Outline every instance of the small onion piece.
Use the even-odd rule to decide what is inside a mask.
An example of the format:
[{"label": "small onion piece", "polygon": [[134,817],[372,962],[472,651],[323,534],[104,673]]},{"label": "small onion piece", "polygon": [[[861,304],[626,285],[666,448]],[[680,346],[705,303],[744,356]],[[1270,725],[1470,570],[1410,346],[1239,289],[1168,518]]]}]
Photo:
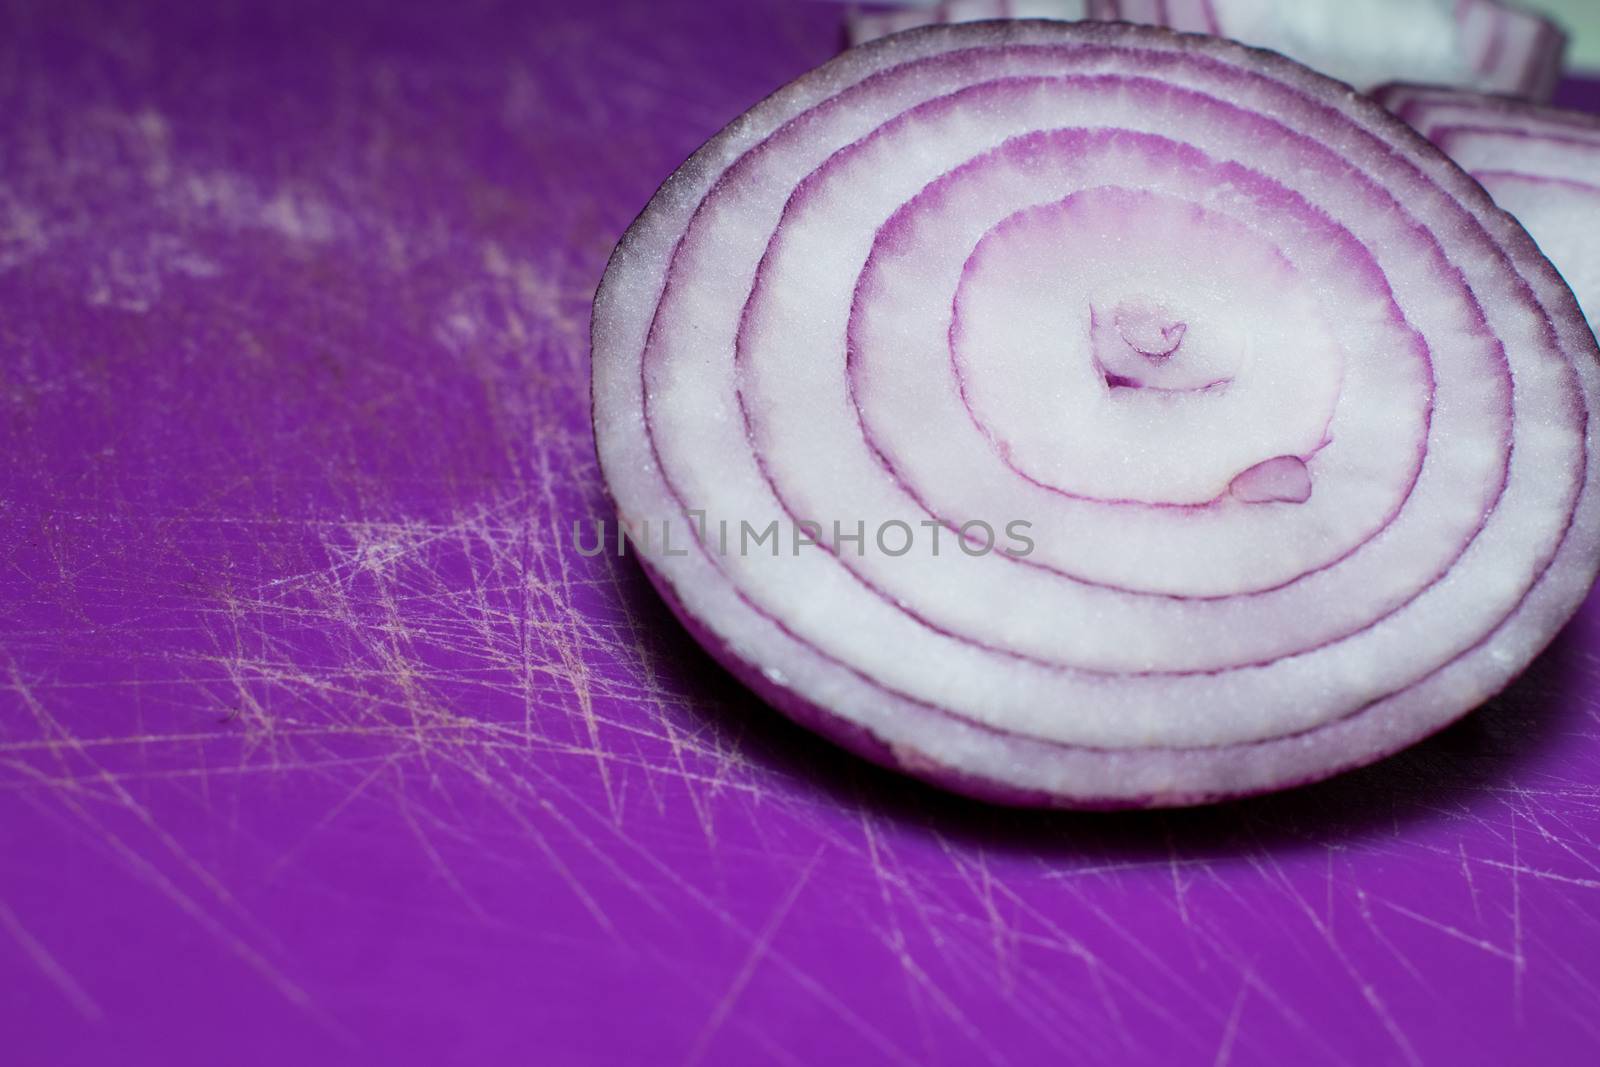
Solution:
[{"label": "small onion piece", "polygon": [[948,0],[930,5],[877,6],[852,12],[846,28],[853,45],[920,25],[1004,18],[1092,19],[1136,22],[1181,31],[1219,35],[1280,52],[1364,89],[1401,78],[1549,100],[1560,77],[1566,43],[1564,32],[1550,20],[1493,0],[1119,0]]},{"label": "small onion piece", "polygon": [[1570,291],[1524,231],[1448,158],[1371,100],[1286,58],[1215,38],[1122,24],[1016,20],[923,28],[852,50],[783,89],[728,126],[669,179],[617,247],[596,298],[593,323],[594,421],[603,477],[652,580],[695,637],[741,680],[794,719],[873,759],[970,795],[1017,804],[1099,807],[1181,805],[1284,787],[1372,761],[1441,728],[1507,685],[1577,609],[1594,578],[1600,535],[1589,416],[1600,388],[1600,354]]},{"label": "small onion piece", "polygon": [[1445,151],[1482,184],[1501,206],[1519,219],[1571,285],[1592,325],[1600,331],[1600,194],[1600,116],[1530,104],[1519,100],[1439,87],[1398,84],[1377,90],[1377,99]]}]

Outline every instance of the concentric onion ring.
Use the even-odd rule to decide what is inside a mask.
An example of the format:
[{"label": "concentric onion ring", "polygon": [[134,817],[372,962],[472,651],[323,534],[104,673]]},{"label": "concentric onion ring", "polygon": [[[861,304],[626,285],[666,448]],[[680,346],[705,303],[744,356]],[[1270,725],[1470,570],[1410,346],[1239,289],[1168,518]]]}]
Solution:
[{"label": "concentric onion ring", "polygon": [[1271,48],[1364,88],[1402,77],[1548,100],[1560,76],[1566,41],[1561,29],[1548,19],[1495,0],[943,0],[937,3],[890,0],[891,6],[853,12],[847,21],[848,36],[855,45],[917,26],[1006,18],[1125,21],[1232,38],[1251,45]]},{"label": "concentric onion ring", "polygon": [[604,477],[659,589],[708,650],[781,710],[866,755],[967,793],[1016,803],[1109,806],[1191,803],[1313,780],[1397,750],[1475,707],[1525,666],[1576,609],[1593,579],[1600,539],[1588,421],[1600,382],[1595,344],[1568,289],[1524,232],[1459,169],[1371,101],[1284,58],[1222,41],[1124,25],[1022,21],[926,28],[857,49],[795,82],[732,124],[670,179],[619,245],[595,302],[594,419]]}]

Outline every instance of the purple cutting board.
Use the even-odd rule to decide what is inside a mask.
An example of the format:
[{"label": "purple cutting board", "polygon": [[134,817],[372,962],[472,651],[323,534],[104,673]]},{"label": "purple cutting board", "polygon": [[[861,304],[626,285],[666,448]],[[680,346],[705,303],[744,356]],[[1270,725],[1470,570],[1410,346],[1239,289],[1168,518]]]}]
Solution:
[{"label": "purple cutting board", "polygon": [[0,41],[0,555],[0,1064],[844,1064],[1596,1062],[1600,1046],[1600,599],[1508,695],[1414,752],[1319,787],[1210,810],[1101,817],[986,810],[871,768],[793,728],[728,681],[682,634],[632,565],[564,552],[568,523],[605,514],[587,422],[587,305],[611,244],[661,179],[703,139],[762,95],[836,50],[835,8],[777,1],[669,5],[588,0],[570,5],[276,3],[11,5]]}]

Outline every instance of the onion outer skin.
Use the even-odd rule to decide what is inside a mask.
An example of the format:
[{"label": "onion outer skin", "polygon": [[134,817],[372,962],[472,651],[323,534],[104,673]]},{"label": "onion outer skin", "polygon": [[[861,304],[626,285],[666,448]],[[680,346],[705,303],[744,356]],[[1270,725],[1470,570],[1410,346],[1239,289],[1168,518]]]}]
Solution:
[{"label": "onion outer skin", "polygon": [[[1589,446],[1584,488],[1554,559],[1505,622],[1484,636],[1482,645],[1379,703],[1300,734],[1222,746],[1097,748],[1006,734],[942,709],[885,695],[879,714],[846,713],[823,693],[871,691],[872,684],[841,664],[822,664],[778,622],[737,603],[738,589],[708,589],[668,559],[645,560],[647,574],[698,641],[742,681],[790,717],[870,759],[980,799],[1012,804],[1107,808],[1192,804],[1300,784],[1378,759],[1448,724],[1505,685],[1575,611],[1594,577],[1598,521],[1591,479],[1595,450]],[[596,429],[603,471],[624,519],[651,518],[618,438],[637,430],[638,413],[617,409],[618,374],[625,380],[647,324],[640,322],[633,290],[661,278],[684,221],[724,168],[789,118],[828,99],[835,90],[894,67],[899,60],[1022,39],[1147,48],[1231,64],[1255,76],[1278,78],[1322,107],[1336,108],[1405,146],[1429,177],[1479,220],[1536,291],[1564,353],[1577,367],[1585,411],[1595,400],[1594,344],[1565,287],[1524,234],[1454,167],[1349,93],[1347,89],[1278,57],[1200,38],[1180,39],[1159,31],[1017,23],[1012,27],[934,27],[854,51],[789,86],[725,130],[672,177],[620,244],[597,297],[594,328]],[[817,671],[811,695],[795,689],[786,669],[794,663]],[[755,650],[760,641],[785,650],[777,657]]]},{"label": "onion outer skin", "polygon": [[[1251,10],[1237,0],[942,0],[928,5],[890,0],[854,10],[846,18],[846,35],[852,46],[919,26],[1003,18],[1045,18],[1133,22],[1186,32],[1236,37],[1247,44],[1275,48],[1334,75],[1350,78],[1339,66],[1349,61],[1336,45],[1319,55],[1317,43],[1291,43],[1292,35],[1250,25]],[[1452,85],[1546,102],[1552,97],[1562,73],[1568,40],[1562,28],[1550,19],[1497,0],[1461,0],[1454,7],[1456,30],[1461,36],[1465,68],[1447,81]],[[1415,58],[1396,56],[1386,72],[1356,83],[1364,90],[1399,77],[1417,77]],[[1359,17],[1332,0],[1292,0],[1296,4],[1324,4],[1329,10],[1324,17],[1341,21]],[[1394,16],[1403,22],[1409,15],[1401,9]],[[1310,32],[1313,41],[1325,34]],[[1440,74],[1427,76],[1446,81]]]}]

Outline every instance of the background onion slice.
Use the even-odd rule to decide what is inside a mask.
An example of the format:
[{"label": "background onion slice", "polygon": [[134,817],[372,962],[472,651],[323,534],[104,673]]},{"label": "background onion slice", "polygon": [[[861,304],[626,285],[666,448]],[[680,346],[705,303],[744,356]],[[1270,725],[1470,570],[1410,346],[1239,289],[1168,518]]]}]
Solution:
[{"label": "background onion slice", "polygon": [[853,9],[846,19],[847,35],[852,45],[860,44],[904,30],[932,24],[947,24],[1006,18],[1039,18],[1063,20],[1097,19],[1157,22],[1153,19],[1140,20],[1115,14],[1115,0],[923,0],[891,0],[883,4],[874,4]]},{"label": "background onion slice", "polygon": [[[602,467],[623,523],[656,530],[645,566],[669,603],[712,654],[781,710],[872,758],[972,794],[1018,803],[1107,806],[1191,803],[1311,780],[1383,756],[1458,717],[1506,684],[1577,608],[1593,579],[1600,536],[1589,429],[1600,354],[1569,290],[1526,234],[1451,162],[1373,102],[1287,59],[1215,39],[1128,25],[1018,21],[924,28],[851,51],[762,102],[674,174],[620,243],[595,301],[594,422]],[[1020,521],[1035,551],[1006,537]]]},{"label": "background onion slice", "polygon": [[1549,100],[1559,79],[1566,43],[1565,34],[1550,20],[1495,0],[1115,0],[946,0],[940,3],[877,5],[853,12],[847,20],[848,36],[854,45],[916,26],[1004,18],[1096,19],[1133,22],[1181,31],[1223,36],[1281,52],[1323,72],[1364,88],[1403,78]]},{"label": "background onion slice", "polygon": [[1520,220],[1567,279],[1594,326],[1600,328],[1600,230],[1600,117],[1536,105],[1508,98],[1436,87],[1399,84],[1377,90],[1376,97],[1446,152],[1484,185],[1498,203]]}]

